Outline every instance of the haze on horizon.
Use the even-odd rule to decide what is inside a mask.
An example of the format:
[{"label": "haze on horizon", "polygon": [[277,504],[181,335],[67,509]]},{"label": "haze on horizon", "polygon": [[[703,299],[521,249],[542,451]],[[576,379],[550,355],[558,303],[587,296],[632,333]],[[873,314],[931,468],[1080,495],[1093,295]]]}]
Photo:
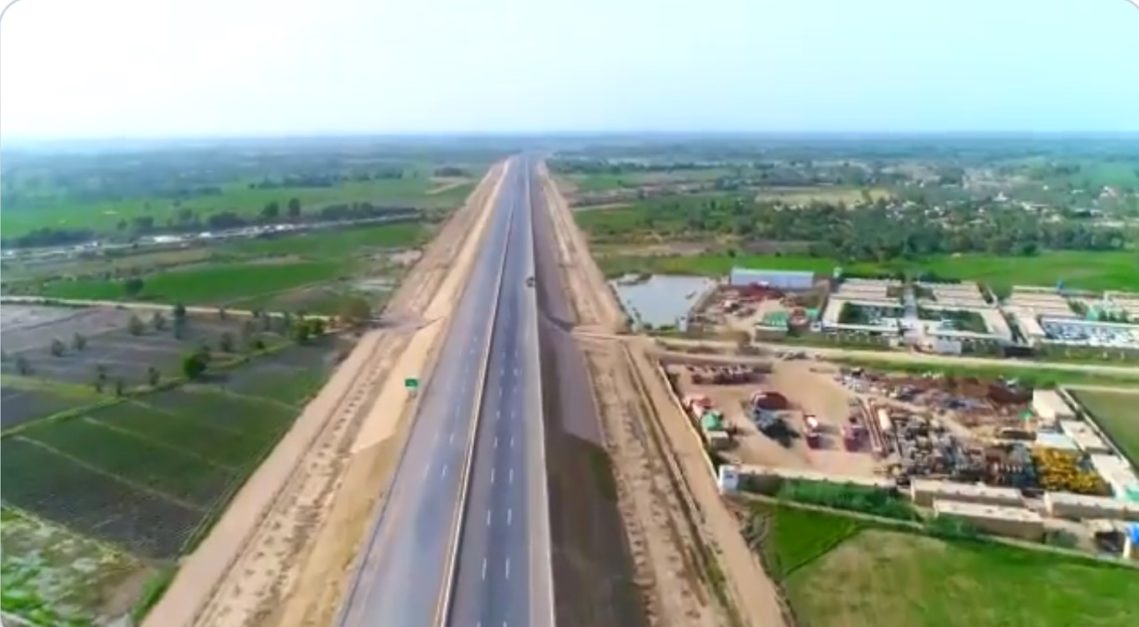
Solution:
[{"label": "haze on horizon", "polygon": [[5,138],[244,136],[347,133],[722,132],[1139,132],[1139,10],[1121,0],[964,0],[952,3],[905,0],[709,0],[671,4],[648,0],[601,1],[463,0],[307,0],[21,0],[4,18],[0,40],[0,128]]}]

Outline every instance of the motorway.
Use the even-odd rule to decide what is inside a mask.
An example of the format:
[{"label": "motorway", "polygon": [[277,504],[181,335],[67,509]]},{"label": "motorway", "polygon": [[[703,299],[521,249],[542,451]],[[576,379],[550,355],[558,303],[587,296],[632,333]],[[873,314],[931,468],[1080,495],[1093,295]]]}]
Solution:
[{"label": "motorway", "polygon": [[339,623],[344,626],[399,625],[462,625],[503,627],[552,624],[553,603],[549,554],[549,528],[539,374],[537,308],[533,288],[527,286],[527,278],[534,275],[534,251],[529,188],[533,170],[523,157],[510,161],[485,237],[451,321],[434,371],[428,376],[414,422],[389,492],[370,529]]}]

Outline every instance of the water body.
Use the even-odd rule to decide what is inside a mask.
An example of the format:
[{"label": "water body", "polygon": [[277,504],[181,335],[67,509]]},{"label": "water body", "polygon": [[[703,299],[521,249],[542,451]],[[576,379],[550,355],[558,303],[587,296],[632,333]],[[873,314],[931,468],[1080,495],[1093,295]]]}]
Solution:
[{"label": "water body", "polygon": [[625,310],[639,326],[650,325],[654,328],[671,325],[682,331],[687,329],[688,313],[696,302],[717,283],[713,279],[697,276],[653,275],[646,280],[639,280],[636,275],[627,275],[610,282]]}]

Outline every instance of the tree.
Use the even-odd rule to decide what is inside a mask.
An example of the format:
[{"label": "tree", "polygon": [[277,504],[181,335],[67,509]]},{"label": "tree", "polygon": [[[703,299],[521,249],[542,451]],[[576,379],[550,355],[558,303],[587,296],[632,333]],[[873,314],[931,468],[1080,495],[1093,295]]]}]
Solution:
[{"label": "tree", "polygon": [[144,324],[140,318],[136,315],[131,315],[131,316],[128,322],[128,330],[131,335],[136,336],[140,336],[143,332],[145,328]]},{"label": "tree", "polygon": [[299,343],[306,343],[310,338],[310,330],[308,324],[297,324],[293,330],[293,338]]},{"label": "tree", "polygon": [[115,380],[114,389],[115,395],[119,397],[123,396],[124,392],[125,384],[123,378],[116,378]]},{"label": "tree", "polygon": [[234,339],[232,334],[228,332],[223,332],[220,337],[218,343],[219,350],[226,353],[232,353],[234,350]]},{"label": "tree", "polygon": [[107,368],[105,364],[97,363],[94,367],[94,371],[93,386],[96,392],[102,392],[107,380]]},{"label": "tree", "polygon": [[123,284],[124,291],[128,296],[135,297],[141,292],[144,286],[144,282],[140,277],[134,276],[125,280]]},{"label": "tree", "polygon": [[366,323],[371,317],[371,307],[365,299],[358,297],[351,297],[344,300],[340,305],[338,313],[339,318],[346,324],[352,326],[356,326]]},{"label": "tree", "polygon": [[61,340],[57,338],[53,338],[51,342],[50,349],[51,354],[56,357],[60,357],[64,354],[65,348],[64,344]]},{"label": "tree", "polygon": [[295,197],[289,199],[287,206],[287,215],[291,218],[296,218],[300,217],[301,211],[301,205],[299,199]]},{"label": "tree", "polygon": [[319,336],[324,334],[325,330],[325,321],[321,318],[315,318],[309,321],[310,331],[313,336]]},{"label": "tree", "polygon": [[221,320],[226,320],[228,317],[228,312],[224,306],[219,306],[217,312],[218,318]]},{"label": "tree", "polygon": [[175,321],[185,320],[187,314],[186,309],[183,303],[177,302],[172,309],[172,314]]},{"label": "tree", "polygon": [[161,375],[159,370],[153,366],[149,366],[147,373],[147,378],[149,385],[153,386],[157,386],[160,380]]},{"label": "tree", "polygon": [[187,354],[183,357],[182,364],[182,370],[188,379],[196,379],[206,370],[208,363],[208,358],[207,353],[198,350]]},{"label": "tree", "polygon": [[271,201],[264,206],[264,207],[261,211],[261,216],[266,220],[274,220],[278,218],[280,213],[279,203],[276,201]]},{"label": "tree", "polygon": [[151,321],[152,326],[156,331],[160,331],[166,328],[166,319],[161,311],[155,311],[152,316]]},{"label": "tree", "polygon": [[17,355],[15,362],[15,369],[18,374],[26,376],[32,374],[32,369],[29,361],[22,355]]},{"label": "tree", "polygon": [[77,351],[82,351],[86,348],[87,341],[86,337],[76,332],[73,336],[72,347]]}]

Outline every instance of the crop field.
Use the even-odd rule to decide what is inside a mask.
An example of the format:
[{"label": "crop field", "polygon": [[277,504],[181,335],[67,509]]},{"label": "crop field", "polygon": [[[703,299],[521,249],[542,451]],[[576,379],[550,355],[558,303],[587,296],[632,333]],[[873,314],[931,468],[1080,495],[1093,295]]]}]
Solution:
[{"label": "crop field", "polygon": [[1101,390],[1072,390],[1074,397],[1095,417],[1098,424],[1110,434],[1112,438],[1129,458],[1133,464],[1139,463],[1139,393],[1113,392]]},{"label": "crop field", "polygon": [[163,224],[181,209],[197,210],[204,216],[229,209],[240,214],[255,215],[269,202],[276,201],[283,205],[291,198],[299,198],[303,211],[334,204],[367,201],[377,205],[444,209],[457,207],[476,185],[473,181],[430,194],[438,185],[428,177],[413,178],[345,182],[331,187],[250,189],[247,181],[224,185],[221,194],[189,198],[175,206],[170,199],[147,197],[116,201],[92,202],[60,201],[33,208],[5,211],[0,226],[6,237],[17,237],[38,228],[86,228],[106,232],[114,232],[120,220],[149,216],[158,224]]},{"label": "crop field", "polygon": [[[723,276],[734,266],[795,270],[808,270],[827,275],[837,266],[849,272],[864,273],[889,273],[904,271],[915,275],[922,272],[932,272],[941,277],[977,281],[987,284],[999,293],[1007,293],[1011,285],[1054,285],[1061,280],[1069,287],[1092,290],[1120,289],[1135,290],[1139,263],[1134,251],[1100,252],[1047,251],[1031,257],[979,255],[940,256],[918,261],[844,263],[836,259],[803,255],[784,255],[708,254],[688,256],[608,256],[599,258],[598,262],[607,275],[615,276],[631,272]],[[596,212],[577,213],[580,222],[582,215]]]},{"label": "crop field", "polygon": [[1139,571],[1004,545],[963,541],[950,542],[917,534],[889,531],[843,516],[763,505],[756,510],[768,518],[762,549],[769,558],[775,556],[780,580],[799,619],[805,624],[820,626],[874,625],[884,627],[927,627],[987,625],[1041,627],[1077,625],[1118,626],[1134,624],[1139,618],[1139,607],[1130,591],[1139,585]]},{"label": "crop field", "polygon": [[[197,527],[226,501],[288,427],[331,363],[327,353],[305,347],[300,353],[282,358],[259,377],[257,360],[236,370],[247,383],[240,392],[224,378],[220,383],[185,385],[81,412],[66,418],[29,424],[0,441],[4,481],[3,501],[83,534],[124,547],[135,555],[163,559],[176,557]],[[273,388],[273,384],[295,385],[298,389]],[[291,379],[280,373],[291,370]],[[260,382],[256,390],[248,382]]]},{"label": "crop field", "polygon": [[66,529],[9,507],[0,508],[0,537],[4,550],[0,555],[0,574],[4,582],[2,610],[42,625],[88,624],[117,617],[130,609],[128,599],[135,596],[153,569],[132,556],[111,546],[82,537]]},{"label": "crop field", "polygon": [[[171,270],[145,278],[142,290],[133,300],[172,303],[219,305],[255,294],[273,293],[312,283],[327,282],[351,274],[351,265],[336,261],[308,261],[268,260],[262,263],[214,263]],[[122,282],[102,279],[81,279],[73,281],[58,281],[47,284],[41,292],[46,297],[69,299],[122,300],[127,299]]]}]

